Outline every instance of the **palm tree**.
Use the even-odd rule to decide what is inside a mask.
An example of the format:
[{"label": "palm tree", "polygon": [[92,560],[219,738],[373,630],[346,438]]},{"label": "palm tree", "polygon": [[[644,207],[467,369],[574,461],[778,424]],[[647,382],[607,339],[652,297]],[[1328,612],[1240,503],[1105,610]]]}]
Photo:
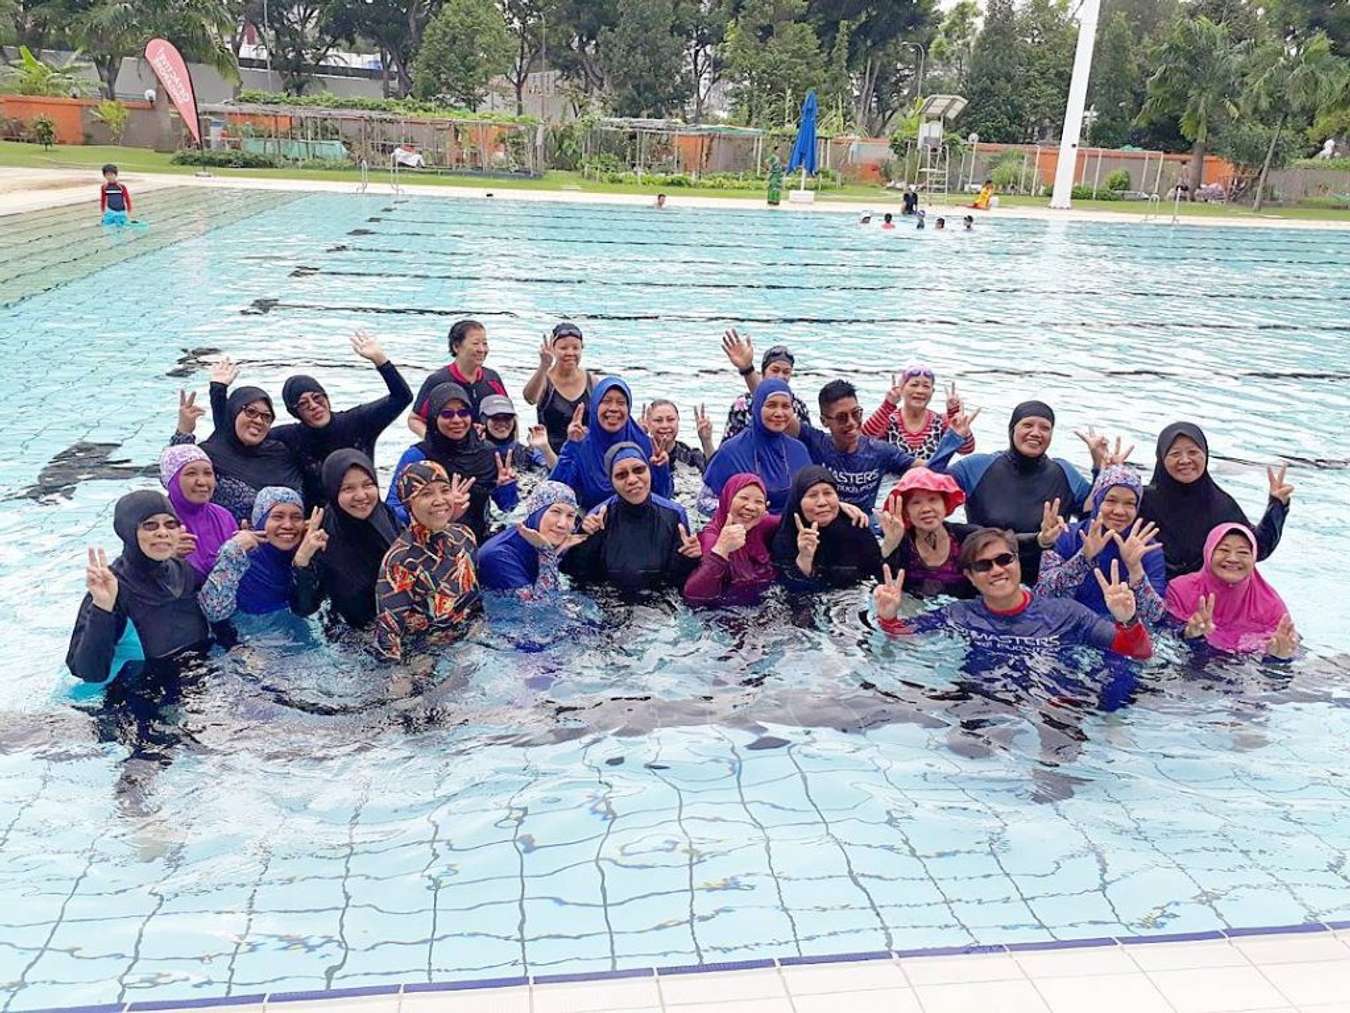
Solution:
[{"label": "palm tree", "polygon": [[1280,134],[1291,116],[1306,120],[1315,117],[1340,100],[1346,86],[1345,62],[1333,54],[1330,40],[1324,32],[1319,31],[1305,39],[1289,43],[1281,42],[1273,44],[1258,56],[1248,85],[1246,107],[1249,112],[1257,115],[1278,110],[1278,116],[1260,173],[1253,208],[1261,211],[1269,171]]},{"label": "palm tree", "polygon": [[228,79],[237,78],[237,67],[229,42],[235,19],[226,0],[93,0],[82,5],[71,26],[72,35],[80,42],[97,69],[107,98],[116,99],[115,86],[122,58],[143,53],[146,43],[156,36],[163,36],[178,45],[188,59],[199,59],[212,65]]},{"label": "palm tree", "polygon": [[80,52],[73,53],[62,65],[48,64],[35,57],[28,47],[21,45],[19,49],[20,61],[0,77],[0,83],[21,95],[71,97],[85,94],[92,89],[91,83],[79,74],[80,70],[87,69],[88,65],[79,61]]},{"label": "palm tree", "polygon": [[1147,84],[1147,98],[1136,121],[1142,124],[1164,117],[1177,117],[1183,135],[1192,142],[1188,182],[1192,197],[1201,185],[1204,158],[1211,138],[1223,121],[1237,114],[1237,96],[1247,43],[1232,41],[1228,27],[1202,15],[1194,18],[1180,18],[1152,58],[1157,67]]}]

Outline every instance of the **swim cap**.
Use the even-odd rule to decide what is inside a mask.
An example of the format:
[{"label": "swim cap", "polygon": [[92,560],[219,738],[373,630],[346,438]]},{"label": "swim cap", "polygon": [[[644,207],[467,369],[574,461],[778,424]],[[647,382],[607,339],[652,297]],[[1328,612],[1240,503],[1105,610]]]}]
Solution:
[{"label": "swim cap", "polygon": [[1036,400],[1029,400],[1020,404],[1013,410],[1009,424],[1010,433],[1017,423],[1026,418],[1041,418],[1046,420],[1053,426],[1055,422],[1055,416],[1053,410],[1046,403]]}]

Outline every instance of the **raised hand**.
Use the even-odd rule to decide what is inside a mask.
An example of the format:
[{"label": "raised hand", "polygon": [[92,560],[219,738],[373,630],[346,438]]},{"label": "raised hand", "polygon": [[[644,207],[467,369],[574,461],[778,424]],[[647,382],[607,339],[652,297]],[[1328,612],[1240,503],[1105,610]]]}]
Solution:
[{"label": "raised hand", "polygon": [[797,540],[798,554],[797,558],[799,570],[809,574],[812,568],[814,558],[819,546],[819,529],[817,523],[804,524],[801,515],[794,513],[793,517],[798,531]]},{"label": "raised hand", "polygon": [[897,374],[892,374],[891,379],[891,385],[887,392],[885,399],[890,405],[898,405],[902,402],[904,394],[901,375]]},{"label": "raised hand", "polygon": [[497,453],[495,456],[497,468],[497,475],[496,482],[499,487],[515,483],[517,478],[511,463],[510,454]]},{"label": "raised hand", "polygon": [[452,475],[450,483],[451,521],[457,521],[467,513],[471,504],[470,491],[476,481],[475,477],[465,478],[459,475]]},{"label": "raised hand", "polygon": [[1043,549],[1048,549],[1052,547],[1057,539],[1067,531],[1067,524],[1060,514],[1061,499],[1057,498],[1044,504],[1041,528],[1037,538],[1038,545]]},{"label": "raised hand", "polygon": [[1299,646],[1299,638],[1290,615],[1286,613],[1279,622],[1276,632],[1267,644],[1266,653],[1270,656],[1285,660],[1293,658]]},{"label": "raised hand", "polygon": [[683,524],[678,525],[680,544],[678,553],[686,558],[697,559],[701,558],[703,553],[702,547],[698,538],[687,531]]},{"label": "raised hand", "polygon": [[1273,498],[1288,506],[1295,487],[1287,483],[1285,479],[1288,465],[1282,463],[1278,469],[1268,466],[1267,472],[1269,487],[1269,495]]},{"label": "raised hand", "polygon": [[1082,535],[1082,543],[1081,550],[1087,560],[1095,559],[1110,541],[1115,533],[1107,528],[1104,520],[1099,516],[1091,521],[1087,529]]},{"label": "raised hand", "polygon": [[701,442],[705,443],[711,440],[712,432],[712,422],[707,412],[705,404],[700,404],[695,410],[696,432]]},{"label": "raised hand", "polygon": [[196,423],[205,413],[205,409],[195,404],[196,393],[180,390],[177,427],[177,432],[186,435],[192,434],[195,430]]},{"label": "raised hand", "polygon": [[893,575],[887,563],[883,567],[883,580],[874,588],[873,599],[879,618],[888,622],[897,618],[903,599],[903,586],[905,572],[902,568]]},{"label": "raised hand", "polygon": [[674,439],[669,440],[653,439],[653,450],[649,457],[649,464],[651,468],[657,468],[669,466],[670,461],[669,448]]},{"label": "raised hand", "polygon": [[950,417],[949,427],[960,436],[967,439],[971,436],[973,423],[983,409],[977,407],[973,412],[967,413],[959,410],[955,415]]},{"label": "raised hand", "polygon": [[210,381],[214,383],[221,383],[227,386],[231,385],[237,378],[239,374],[239,367],[226,355],[214,363],[209,370]]},{"label": "raised hand", "polygon": [[177,535],[175,554],[178,558],[186,558],[196,551],[198,538],[185,527],[179,527]]},{"label": "raised hand", "polygon": [[86,588],[96,607],[106,612],[114,611],[118,590],[118,579],[108,565],[105,550],[90,547],[87,551]]},{"label": "raised hand", "polygon": [[882,552],[883,556],[889,555],[900,543],[903,539],[905,531],[905,525],[902,513],[902,507],[894,512],[883,507],[877,514],[883,535],[882,544]]},{"label": "raised hand", "polygon": [[599,509],[587,514],[583,519],[581,524],[582,530],[586,535],[593,535],[601,531],[605,528],[607,516],[607,507],[602,505]]},{"label": "raised hand", "polygon": [[1214,619],[1215,595],[1201,595],[1194,611],[1186,623],[1183,634],[1186,639],[1194,639],[1206,637],[1215,631]]},{"label": "raised hand", "polygon": [[1162,543],[1154,540],[1158,530],[1158,526],[1142,519],[1136,519],[1125,538],[1117,532],[1111,532],[1111,536],[1118,546],[1121,559],[1126,563],[1131,583],[1137,583],[1144,578],[1143,560],[1148,554],[1163,550]]},{"label": "raised hand", "polygon": [[[958,393],[956,385],[954,381],[947,385],[946,392],[946,407],[948,416],[962,411],[962,400]],[[970,415],[972,420],[974,415]],[[975,414],[978,414],[978,408]]]},{"label": "raised hand", "polygon": [[1127,583],[1120,580],[1119,560],[1112,560],[1109,580],[1097,569],[1092,570],[1101,590],[1106,606],[1114,619],[1121,625],[1126,625],[1134,619],[1136,612],[1136,602],[1134,594]]},{"label": "raised hand", "polygon": [[257,532],[242,526],[226,543],[236,545],[246,553],[251,553],[267,541],[264,533]]},{"label": "raised hand", "polygon": [[388,357],[380,344],[363,329],[357,329],[350,339],[353,350],[361,357],[368,360],[378,367],[388,362]]},{"label": "raised hand", "polygon": [[322,527],[325,509],[316,506],[307,521],[305,534],[293,557],[293,565],[299,567],[307,566],[317,552],[326,550],[329,540],[328,534]]},{"label": "raised hand", "polygon": [[724,559],[729,559],[730,555],[744,547],[747,539],[747,533],[745,528],[742,524],[734,522],[728,522],[721,529],[711,551]]},{"label": "raised hand", "polygon": [[1103,462],[1104,466],[1115,466],[1124,464],[1135,448],[1134,443],[1122,449],[1122,439],[1118,436],[1115,440],[1114,448],[1107,454]]},{"label": "raised hand", "polygon": [[1074,435],[1084,442],[1088,448],[1093,464],[1093,471],[1099,470],[1106,463],[1109,451],[1107,436],[1096,433],[1094,428],[1090,426],[1086,432],[1079,430],[1074,430]]},{"label": "raised hand", "polygon": [[567,430],[567,439],[571,442],[579,443],[585,440],[588,433],[588,428],[583,421],[586,409],[585,404],[577,404]]},{"label": "raised hand", "polygon": [[724,334],[722,341],[722,348],[727,357],[739,371],[754,368],[754,355],[752,343],[748,335],[742,338],[735,329],[728,329]]},{"label": "raised hand", "polygon": [[541,452],[550,445],[547,430],[543,425],[534,425],[529,428],[527,435],[528,446]]},{"label": "raised hand", "polygon": [[539,350],[539,369],[544,372],[550,371],[554,367],[555,359],[551,347],[550,336],[545,335],[541,343]]}]

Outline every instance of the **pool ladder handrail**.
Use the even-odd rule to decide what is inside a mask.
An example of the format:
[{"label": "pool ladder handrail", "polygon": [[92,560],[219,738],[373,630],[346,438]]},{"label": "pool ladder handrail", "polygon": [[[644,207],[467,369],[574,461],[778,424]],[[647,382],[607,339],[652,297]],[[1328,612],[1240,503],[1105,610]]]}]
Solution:
[{"label": "pool ladder handrail", "polygon": [[356,191],[359,195],[367,192],[369,183],[369,167],[367,159],[363,156],[359,161],[360,177],[360,181],[357,186]]},{"label": "pool ladder handrail", "polygon": [[400,166],[397,158],[391,152],[390,161],[390,183],[392,191],[395,195],[400,195],[404,192],[399,182],[400,170]]}]

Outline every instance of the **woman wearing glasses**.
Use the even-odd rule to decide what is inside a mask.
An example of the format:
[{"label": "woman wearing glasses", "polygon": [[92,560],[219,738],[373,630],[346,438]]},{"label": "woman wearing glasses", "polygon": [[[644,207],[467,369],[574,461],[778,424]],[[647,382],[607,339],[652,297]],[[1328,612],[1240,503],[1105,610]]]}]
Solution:
[{"label": "woman wearing glasses", "polygon": [[[935,390],[935,375],[932,369],[922,364],[912,364],[897,378],[893,376],[893,383],[882,404],[863,425],[863,431],[867,436],[908,448],[918,459],[929,460],[934,456],[953,419],[962,412],[962,403],[953,382],[947,386],[945,416],[928,409]],[[967,434],[956,453],[972,454],[976,448],[973,434]]]},{"label": "woman wearing glasses", "polygon": [[[269,435],[276,415],[270,397],[261,388],[246,386],[232,391],[226,400],[221,424],[200,446],[210,459],[217,479],[211,501],[231,512],[237,521],[250,520],[257,492],[270,486],[284,487],[300,493],[303,489],[303,477],[297,458],[290,448]],[[194,398],[181,394],[177,429],[170,441],[171,445],[195,443],[194,426],[205,410],[195,405]],[[212,384],[226,382],[225,373],[234,367],[227,362],[212,369]]]},{"label": "woman wearing glasses", "polygon": [[899,636],[945,630],[958,633],[983,646],[1014,646],[1019,650],[1053,649],[1076,645],[1087,646],[1141,660],[1152,656],[1152,646],[1147,630],[1137,617],[1135,597],[1116,560],[1109,575],[1093,572],[1110,616],[1109,620],[1073,599],[1034,596],[1022,585],[1017,538],[1012,532],[985,527],[968,536],[962,545],[958,563],[979,596],[973,600],[955,602],[911,619],[899,619],[905,572],[893,573],[887,565],[873,595],[881,628],[889,634]]},{"label": "woman wearing glasses", "polygon": [[459,521],[471,530],[478,545],[485,541],[488,533],[490,500],[506,513],[515,508],[518,501],[516,477],[508,456],[496,453],[482,438],[475,427],[470,395],[458,384],[444,382],[431,391],[427,399],[428,426],[425,438],[405,451],[398,463],[386,502],[403,525],[410,521],[407,505],[400,493],[402,473],[412,464],[428,460],[439,464],[449,478],[468,480],[469,509]]},{"label": "woman wearing glasses", "polygon": [[[568,430],[579,405],[584,409],[596,382],[595,376],[580,367],[584,338],[578,325],[564,320],[554,327],[550,337],[545,339],[539,350],[539,365],[524,387],[523,394],[526,402],[536,406],[538,422],[547,429],[550,447],[555,454],[559,453],[568,437]],[[583,413],[582,422],[589,422]]]}]

